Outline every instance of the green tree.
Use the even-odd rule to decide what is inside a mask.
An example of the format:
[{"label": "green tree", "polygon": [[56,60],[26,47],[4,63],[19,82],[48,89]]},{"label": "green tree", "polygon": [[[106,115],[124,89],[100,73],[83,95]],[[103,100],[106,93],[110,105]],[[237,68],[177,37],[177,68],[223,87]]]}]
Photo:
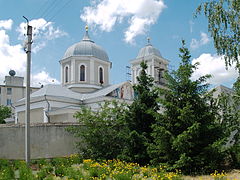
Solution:
[{"label": "green tree", "polygon": [[5,124],[6,123],[4,119],[11,117],[11,109],[9,107],[0,105],[0,124]]},{"label": "green tree", "polygon": [[[240,0],[209,0],[199,5],[196,11],[195,17],[202,12],[204,13],[208,20],[208,29],[212,36],[214,41],[214,45],[219,55],[224,55],[226,67],[230,66],[236,63],[236,67],[240,74],[240,65],[239,61],[240,53]],[[235,142],[228,151],[230,153],[229,157],[231,157],[230,164],[236,167],[237,165],[239,168],[240,160],[239,132],[240,112],[239,110],[240,106],[239,102],[240,98],[240,78],[239,76],[234,85],[234,89],[236,94],[232,96],[228,94],[223,94],[219,96],[218,101],[218,106],[220,123],[222,127],[225,127],[225,134],[231,134],[237,130],[238,133],[235,134],[232,140]]]},{"label": "green tree", "polygon": [[218,168],[223,160],[221,149],[224,138],[223,131],[220,125],[216,120],[216,108],[212,101],[211,94],[207,93],[208,86],[205,82],[210,77],[209,75],[203,76],[196,80],[191,79],[192,75],[198,64],[192,65],[190,60],[191,56],[187,48],[185,48],[185,42],[183,41],[183,46],[180,50],[181,63],[178,70],[166,74],[166,79],[168,83],[166,89],[160,89],[160,94],[164,95],[164,99],[159,99],[164,109],[163,113],[157,114],[156,112],[157,122],[153,127],[154,130],[152,134],[154,141],[149,147],[148,150],[154,164],[164,163],[173,169],[181,169],[184,173],[205,172]]},{"label": "green tree", "polygon": [[129,107],[129,109],[126,113],[126,123],[129,129],[129,135],[127,138],[128,145],[123,151],[123,159],[130,161],[136,162],[142,164],[146,164],[150,162],[150,158],[147,152],[148,143],[152,142],[152,138],[151,136],[152,130],[151,126],[156,123],[155,118],[152,114],[152,112],[156,112],[159,110],[159,106],[157,103],[158,93],[154,85],[154,79],[146,73],[147,65],[145,62],[141,62],[141,70],[140,74],[137,78],[138,83],[133,87],[135,92],[136,96],[133,102]]},{"label": "green tree", "polygon": [[67,130],[72,133],[77,137],[79,137],[79,141],[77,144],[79,151],[83,156],[83,158],[104,159],[111,159],[118,158],[118,156],[121,152],[125,145],[125,138],[127,133],[125,121],[124,116],[127,109],[126,105],[116,101],[110,102],[106,102],[102,105],[98,111],[94,111],[87,107],[83,106],[80,111],[75,114],[75,116],[81,124],[78,126],[73,126]]},{"label": "green tree", "polygon": [[212,36],[214,41],[214,45],[219,55],[224,55],[226,64],[226,66],[231,66],[235,62],[239,71],[240,69],[239,59],[240,55],[240,0],[209,0],[205,2],[198,6],[195,16],[199,15],[203,11],[208,20],[208,29]]}]

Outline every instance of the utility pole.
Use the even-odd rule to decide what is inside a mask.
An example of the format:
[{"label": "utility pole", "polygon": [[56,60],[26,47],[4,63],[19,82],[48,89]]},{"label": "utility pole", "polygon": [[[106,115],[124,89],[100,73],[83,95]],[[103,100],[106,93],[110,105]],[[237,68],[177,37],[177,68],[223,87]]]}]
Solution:
[{"label": "utility pole", "polygon": [[24,20],[25,18],[27,22],[27,44],[26,51],[27,57],[26,80],[26,89],[25,106],[25,143],[25,159],[27,166],[29,165],[30,161],[30,76],[31,58],[31,53],[32,35],[32,26],[29,25],[29,22],[27,18],[23,16]]}]

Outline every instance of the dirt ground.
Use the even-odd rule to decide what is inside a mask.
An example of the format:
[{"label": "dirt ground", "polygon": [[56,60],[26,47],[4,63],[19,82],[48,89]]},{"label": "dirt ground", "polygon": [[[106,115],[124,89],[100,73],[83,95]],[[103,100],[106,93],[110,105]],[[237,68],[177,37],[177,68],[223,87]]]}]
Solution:
[{"label": "dirt ground", "polygon": [[[227,175],[223,178],[221,180],[240,180],[240,170],[234,170],[229,173],[227,173]],[[183,180],[214,180],[214,178],[209,175],[210,176],[198,176],[194,177],[190,176],[186,176],[182,177],[185,179]],[[220,177],[219,179],[220,180]]]}]

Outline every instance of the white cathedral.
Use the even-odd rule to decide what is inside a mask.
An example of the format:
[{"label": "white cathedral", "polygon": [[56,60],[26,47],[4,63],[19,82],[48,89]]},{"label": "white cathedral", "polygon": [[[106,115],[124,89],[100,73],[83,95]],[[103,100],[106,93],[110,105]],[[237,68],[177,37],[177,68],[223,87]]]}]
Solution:
[{"label": "white cathedral", "polygon": [[[154,78],[156,85],[164,86],[165,82],[163,78],[163,73],[168,69],[168,61],[162,57],[158,49],[154,48],[150,43],[149,38],[147,45],[140,50],[136,58],[130,61],[131,65],[131,75],[132,79],[131,82],[123,82],[119,84],[109,85],[109,74],[112,64],[103,48],[98,45],[92,40],[90,38],[88,34],[88,28],[86,25],[86,31],[83,39],[79,42],[74,44],[67,49],[63,57],[60,61],[61,69],[61,85],[55,85],[49,84],[36,91],[31,94],[30,103],[31,123],[61,123],[76,122],[77,120],[73,117],[74,113],[78,111],[82,105],[88,106],[95,110],[99,109],[99,103],[103,103],[105,101],[113,100],[124,101],[130,104],[134,98],[134,94],[132,85],[138,82],[136,78],[139,74],[141,69],[139,64],[144,60],[148,66],[147,73]],[[15,103],[15,123],[25,123],[25,99],[21,99]]]}]

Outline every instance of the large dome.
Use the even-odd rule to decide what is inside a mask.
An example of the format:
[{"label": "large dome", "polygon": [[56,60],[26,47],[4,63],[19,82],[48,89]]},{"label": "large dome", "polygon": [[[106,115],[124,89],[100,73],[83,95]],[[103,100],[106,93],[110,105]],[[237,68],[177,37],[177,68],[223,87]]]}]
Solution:
[{"label": "large dome", "polygon": [[153,55],[157,56],[162,57],[160,51],[154,47],[150,44],[147,44],[145,47],[141,48],[141,49],[138,54],[137,58],[142,58],[148,56]]},{"label": "large dome", "polygon": [[90,56],[95,57],[102,60],[107,61],[109,61],[108,55],[107,54],[100,46],[96,44],[89,38],[88,31],[86,31],[86,33],[82,40],[82,41],[79,42],[69,47],[65,53],[63,59],[73,56]]}]

